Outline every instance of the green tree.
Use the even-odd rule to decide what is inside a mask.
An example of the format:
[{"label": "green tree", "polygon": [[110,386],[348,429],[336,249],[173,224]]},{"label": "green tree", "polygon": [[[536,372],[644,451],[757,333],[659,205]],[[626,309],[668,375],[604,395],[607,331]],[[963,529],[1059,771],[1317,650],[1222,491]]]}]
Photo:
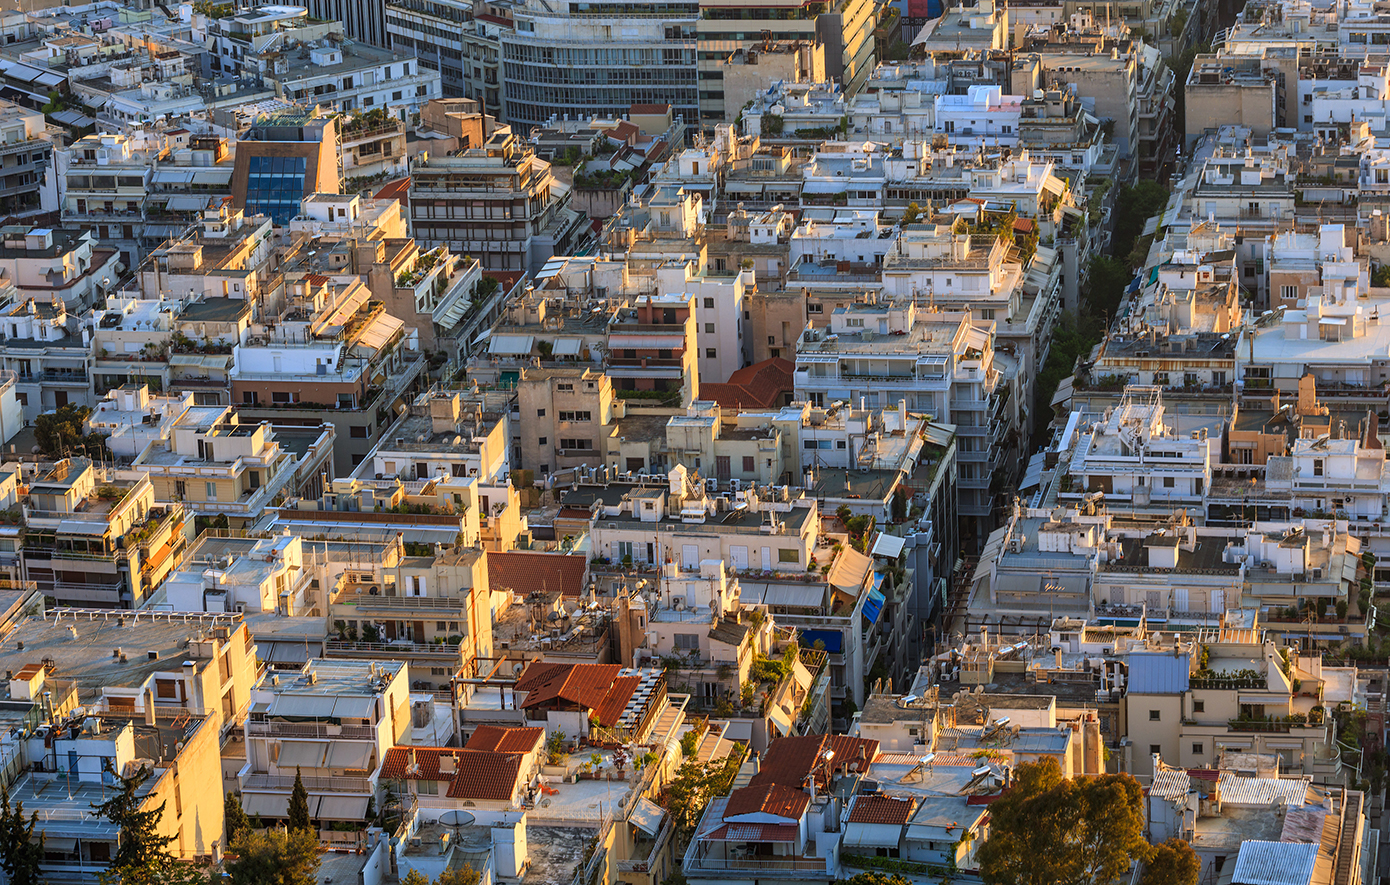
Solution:
[{"label": "green tree", "polygon": [[429,878],[412,867],[401,880],[401,885],[430,885]]},{"label": "green tree", "polygon": [[481,880],[481,873],[465,863],[464,866],[447,869],[435,880],[435,885],[477,885]]},{"label": "green tree", "polygon": [[320,860],[318,836],[306,828],[287,832],[273,829],[265,833],[248,830],[242,832],[232,847],[237,859],[227,864],[226,871],[232,885],[316,885]]},{"label": "green tree", "polygon": [[122,885],[150,885],[167,882],[174,872],[178,861],[166,849],[175,836],[160,835],[158,828],[167,803],[161,802],[157,808],[145,809],[146,797],[138,793],[154,772],[150,766],[143,766],[130,777],[119,776],[108,762],[105,769],[115,776],[118,786],[109,799],[102,803],[90,803],[95,812],[119,827],[118,847],[103,880]]},{"label": "green tree", "polygon": [[311,826],[308,805],[308,795],[303,783],[300,769],[297,765],[295,778],[288,806],[288,827],[289,831],[309,830]]},{"label": "green tree", "polygon": [[1165,209],[1168,198],[1168,189],[1158,182],[1153,180],[1142,180],[1131,186],[1125,186],[1118,195],[1116,202],[1116,214],[1112,245],[1112,255],[1119,257],[1129,256],[1134,250],[1149,219]]},{"label": "green tree", "polygon": [[242,831],[250,829],[250,822],[242,808],[238,794],[234,792],[227,792],[224,801],[224,816],[226,832],[226,840],[225,845],[231,845]]},{"label": "green tree", "polygon": [[44,853],[44,836],[41,830],[34,839],[37,814],[31,814],[26,821],[22,802],[11,807],[8,790],[4,789],[0,791],[0,867],[5,873],[10,885],[39,885],[42,879],[38,870]]},{"label": "green tree", "polygon": [[902,225],[907,225],[915,223],[920,219],[922,213],[919,204],[915,202],[911,202],[905,211],[902,220]]},{"label": "green tree", "polygon": [[1200,871],[1200,860],[1188,842],[1177,838],[1172,839],[1151,848],[1139,885],[1196,885]]},{"label": "green tree", "polygon": [[847,880],[843,880],[843,885],[911,885],[910,880],[897,873],[891,874],[880,872],[862,872]]},{"label": "green tree", "polygon": [[1065,779],[1056,760],[1049,757],[1034,763],[1021,764],[1016,770],[1016,786],[992,805],[990,837],[979,850],[981,877],[987,885],[1095,885],[1112,882],[1148,851],[1142,836],[1142,789],[1130,774],[1106,775],[1081,781]]},{"label": "green tree", "polygon": [[661,803],[671,816],[681,838],[685,840],[692,834],[705,808],[712,799],[727,792],[731,786],[742,759],[742,754],[735,753],[716,763],[702,764],[693,760],[685,762],[677,771],[662,793]]},{"label": "green tree", "polygon": [[70,455],[102,456],[105,451],[105,437],[99,434],[86,434],[83,424],[92,411],[89,407],[68,404],[52,412],[39,415],[34,424],[36,441],[42,453],[54,458]]}]

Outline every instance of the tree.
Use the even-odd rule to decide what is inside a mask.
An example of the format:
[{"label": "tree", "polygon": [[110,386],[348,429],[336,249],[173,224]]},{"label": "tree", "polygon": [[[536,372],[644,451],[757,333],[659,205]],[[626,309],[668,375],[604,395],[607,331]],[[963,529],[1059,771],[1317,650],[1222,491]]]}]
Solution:
[{"label": "tree", "polygon": [[300,769],[297,765],[295,778],[288,807],[288,827],[289,831],[309,830],[311,826],[308,805],[308,795],[303,783]]},{"label": "tree", "polygon": [[1167,841],[1151,848],[1139,885],[1196,885],[1200,870],[1200,860],[1188,842],[1177,838],[1172,838]]},{"label": "tree", "polygon": [[10,885],[38,885],[42,880],[38,869],[44,853],[44,836],[41,830],[36,841],[34,837],[38,814],[31,814],[26,821],[22,801],[12,808],[7,789],[0,789],[0,867],[5,873]]},{"label": "tree", "polygon": [[92,410],[87,407],[68,404],[51,413],[40,414],[35,421],[35,439],[42,453],[53,458],[73,455],[102,456],[105,451],[105,437],[100,434],[87,434],[84,429],[85,422]]},{"label": "tree", "polygon": [[844,885],[910,885],[910,880],[899,874],[891,874],[879,872],[864,872],[856,875],[849,879],[844,881]]},{"label": "tree", "polygon": [[232,848],[238,859],[227,864],[226,871],[232,885],[316,885],[320,860],[318,836],[309,829],[285,831],[272,829],[265,833],[248,830],[242,831]]},{"label": "tree", "polygon": [[481,880],[481,873],[466,864],[460,867],[446,869],[435,881],[435,885],[477,885]]},{"label": "tree", "polygon": [[114,794],[102,804],[90,803],[95,812],[119,827],[118,847],[104,879],[123,885],[147,885],[166,882],[178,862],[165,848],[175,837],[159,835],[158,827],[167,803],[161,802],[157,808],[145,809],[146,797],[136,794],[154,772],[150,766],[143,766],[130,777],[119,776],[108,761],[104,768],[116,777],[118,785]]},{"label": "tree", "polygon": [[230,846],[241,832],[250,828],[250,821],[242,808],[238,794],[234,792],[228,792],[225,797],[224,804],[224,814],[226,833],[226,840],[224,844]]},{"label": "tree", "polygon": [[429,878],[412,867],[401,880],[401,885],[430,885]]},{"label": "tree", "polygon": [[1147,851],[1142,836],[1142,791],[1136,780],[1127,774],[1102,776],[1082,781],[1064,779],[1056,759],[1044,758],[1038,762],[1021,764],[1016,770],[1016,786],[991,806],[991,835],[978,852],[981,874],[986,885],[1097,885],[1113,881]]},{"label": "tree", "polygon": [[915,202],[910,202],[904,214],[902,220],[902,225],[907,225],[916,223],[920,218],[922,213],[919,204]]},{"label": "tree", "polygon": [[661,797],[661,803],[671,816],[679,834],[685,840],[693,832],[710,800],[727,792],[731,786],[741,760],[741,754],[732,754],[720,762],[702,764],[693,760],[685,762],[667,785]]}]

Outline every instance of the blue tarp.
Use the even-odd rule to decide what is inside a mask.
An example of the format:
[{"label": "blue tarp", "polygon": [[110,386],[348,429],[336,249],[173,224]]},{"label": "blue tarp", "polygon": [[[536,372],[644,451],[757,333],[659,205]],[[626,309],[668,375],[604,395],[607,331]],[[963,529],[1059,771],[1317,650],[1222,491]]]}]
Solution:
[{"label": "blue tarp", "polygon": [[831,653],[841,653],[843,649],[841,631],[807,629],[801,631],[799,635],[800,644],[804,647],[810,648],[814,647],[815,642],[819,640],[823,643],[825,651]]},{"label": "blue tarp", "polygon": [[884,595],[876,588],[881,582],[881,576],[875,575],[875,589],[871,590],[863,606],[863,614],[867,624],[872,625],[876,622],[886,601]]}]

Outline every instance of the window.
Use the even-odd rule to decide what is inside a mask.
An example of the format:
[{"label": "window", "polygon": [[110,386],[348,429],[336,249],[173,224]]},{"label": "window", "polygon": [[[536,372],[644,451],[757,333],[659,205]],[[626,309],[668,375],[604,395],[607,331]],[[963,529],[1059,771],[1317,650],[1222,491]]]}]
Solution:
[{"label": "window", "polygon": [[781,563],[800,563],[799,552],[794,548],[779,548],[778,561]]},{"label": "window", "polygon": [[776,344],[776,337],[771,335],[767,337],[767,342],[769,346]]},{"label": "window", "polygon": [[538,445],[543,446],[548,444],[548,437],[539,437],[538,441]]},{"label": "window", "polygon": [[706,358],[713,359],[717,358],[717,348],[706,348],[705,353]]},{"label": "window", "polygon": [[1161,717],[1161,712],[1158,710],[1149,710],[1149,721],[1160,721]]},{"label": "window", "polygon": [[1280,296],[1283,300],[1294,301],[1298,298],[1298,287],[1295,285],[1282,285],[1280,288]]},{"label": "window", "polygon": [[279,404],[287,404],[293,402],[291,392],[281,391],[272,392],[272,402]]},{"label": "window", "polygon": [[704,325],[704,330],[706,334],[715,334],[715,324],[707,321]]},{"label": "window", "polygon": [[714,299],[709,297],[703,298],[703,307],[706,309],[713,309],[715,305],[714,303]]},{"label": "window", "polygon": [[1163,477],[1163,488],[1175,488],[1175,477]]},{"label": "window", "polygon": [[249,405],[254,405],[258,404],[258,393],[255,391],[248,391],[243,391],[243,403]]},{"label": "window", "polygon": [[673,634],[674,649],[687,651],[699,649],[699,634]]},{"label": "window", "polygon": [[276,225],[285,226],[298,212],[303,195],[306,166],[306,157],[280,157],[252,156],[248,163],[245,207],[249,213],[261,213],[269,215]]},{"label": "window", "polygon": [[1149,746],[1149,754],[1152,756],[1161,756],[1161,745],[1155,744]]},{"label": "window", "polygon": [[545,417],[546,411],[544,408],[538,408],[537,411],[537,418]]},{"label": "window", "polygon": [[754,456],[743,456],[742,461],[742,466],[743,472],[750,473],[755,470],[755,460]]},{"label": "window", "polygon": [[215,482],[206,482],[206,500],[211,501],[215,501],[218,499],[217,492],[217,486]]},{"label": "window", "polygon": [[559,447],[563,450],[592,450],[592,440],[586,439],[569,439],[561,438]]},{"label": "window", "polygon": [[350,429],[350,436],[353,438],[357,438],[362,439],[369,438],[370,432],[370,427],[365,425],[353,426]]},{"label": "window", "polygon": [[588,422],[592,420],[590,411],[567,411],[563,410],[559,412],[559,420],[562,422]]},{"label": "window", "polygon": [[1204,754],[1203,743],[1199,742],[1194,742],[1192,745],[1192,754],[1196,756],[1200,756]]},{"label": "window", "polygon": [[1193,713],[1204,713],[1204,700],[1193,700]]},{"label": "window", "polygon": [[823,306],[819,303],[807,303],[807,310],[809,314],[819,314],[823,313]]},{"label": "window", "polygon": [[1324,460],[1320,459],[1314,459],[1313,472],[1314,476],[1324,476]]}]

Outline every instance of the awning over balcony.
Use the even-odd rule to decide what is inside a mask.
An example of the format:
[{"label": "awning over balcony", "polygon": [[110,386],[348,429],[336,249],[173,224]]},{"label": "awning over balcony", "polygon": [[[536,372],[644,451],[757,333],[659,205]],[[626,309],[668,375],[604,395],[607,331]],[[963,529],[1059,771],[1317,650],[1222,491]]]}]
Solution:
[{"label": "awning over balcony", "polygon": [[898,848],[901,840],[901,826],[852,822],[846,825],[843,846],[857,848]]},{"label": "awning over balcony", "polygon": [[581,351],[583,343],[583,339],[578,337],[560,337],[555,340],[552,352],[554,356],[577,356]]},{"label": "awning over balcony", "polygon": [[242,804],[243,810],[249,817],[257,817],[282,818],[287,816],[289,795],[245,793],[242,797]]},{"label": "awning over balcony", "polygon": [[374,697],[364,696],[346,696],[337,698],[334,705],[333,714],[334,718],[342,719],[347,718],[367,719],[371,717],[376,705]]},{"label": "awning over balcony", "polygon": [[871,551],[871,556],[883,556],[894,560],[901,555],[906,543],[905,538],[884,534],[880,532],[877,536]]},{"label": "awning over balcony", "polygon": [[640,797],[629,816],[629,821],[650,836],[655,837],[659,832],[664,814],[663,809],[648,799]]},{"label": "awning over balcony", "polygon": [[69,853],[76,849],[76,839],[66,838],[57,838],[45,836],[44,841],[44,846],[46,851]]},{"label": "awning over balcony", "polygon": [[364,819],[368,803],[368,797],[328,795],[320,797],[317,815],[310,815],[321,820],[359,821]]},{"label": "awning over balcony", "polygon": [[318,696],[284,693],[276,695],[269,712],[270,717],[281,718],[292,721],[313,721],[332,718],[335,698],[327,696]]},{"label": "awning over balcony", "polygon": [[174,195],[169,198],[166,208],[172,211],[200,211],[206,208],[208,203],[208,196]]},{"label": "awning over balcony", "polygon": [[768,715],[782,736],[788,736],[792,734],[792,721],[790,715],[783,709],[779,706],[772,706],[768,711]]},{"label": "awning over balcony", "polygon": [[725,824],[701,838],[707,841],[730,842],[744,843],[749,842],[767,842],[796,843],[798,829],[795,825],[748,823],[739,823],[735,824]]},{"label": "awning over balcony", "polygon": [[294,741],[286,740],[281,743],[280,755],[276,763],[280,768],[321,768],[326,767],[324,763],[329,744],[321,741]]},{"label": "awning over balcony", "polygon": [[533,345],[534,337],[529,335],[507,334],[494,334],[491,339],[489,346],[489,353],[503,355],[529,355]]},{"label": "awning over balcony", "polygon": [[354,769],[363,769],[367,768],[372,749],[371,745],[364,742],[334,741],[328,756],[329,767],[333,768]]}]

